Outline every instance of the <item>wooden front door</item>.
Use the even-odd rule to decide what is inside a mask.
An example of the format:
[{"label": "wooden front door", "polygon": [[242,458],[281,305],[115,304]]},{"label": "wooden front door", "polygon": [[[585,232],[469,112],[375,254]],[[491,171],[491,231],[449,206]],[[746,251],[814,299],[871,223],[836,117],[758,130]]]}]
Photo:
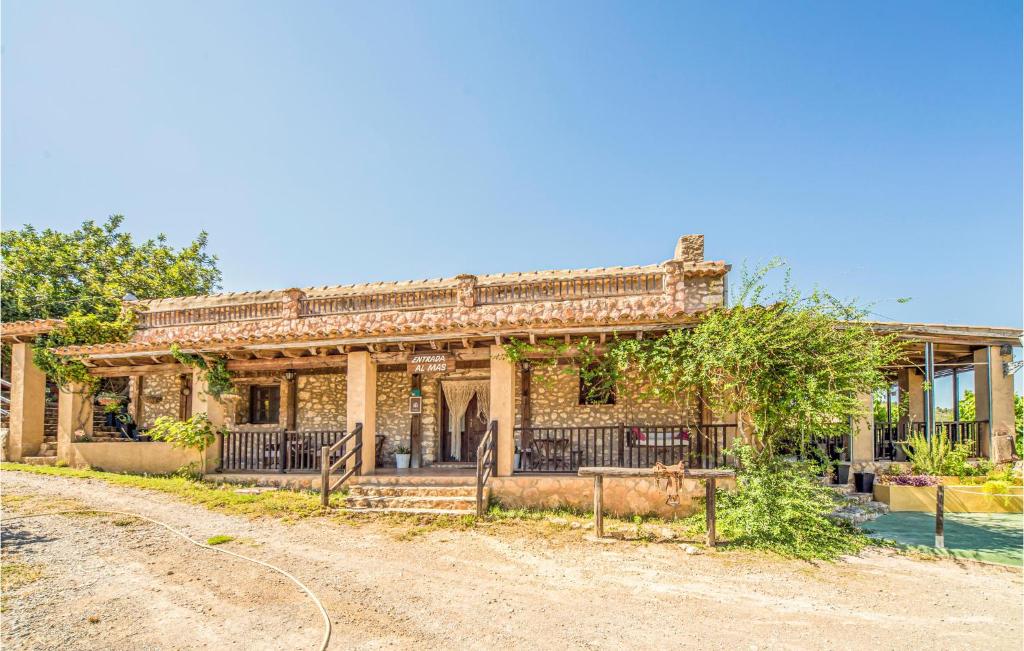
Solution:
[{"label": "wooden front door", "polygon": [[[475,395],[471,400],[466,411],[464,427],[460,450],[461,462],[475,462],[477,449],[481,439],[486,432],[487,423],[477,416],[477,398]],[[449,413],[447,403],[442,393],[441,398],[442,430],[442,449],[440,458],[446,461],[454,461],[450,451],[450,443],[452,435],[449,419]]]},{"label": "wooden front door", "polygon": [[464,461],[475,462],[477,458],[477,449],[481,440],[486,432],[487,426],[486,420],[481,420],[477,414],[477,398],[475,395],[470,402],[465,417],[465,429],[462,440],[462,458]]}]

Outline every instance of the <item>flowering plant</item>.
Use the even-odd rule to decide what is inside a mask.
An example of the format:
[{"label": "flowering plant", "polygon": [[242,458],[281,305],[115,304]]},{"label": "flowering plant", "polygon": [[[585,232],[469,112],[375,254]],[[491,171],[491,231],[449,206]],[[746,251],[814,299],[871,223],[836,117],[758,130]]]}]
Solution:
[{"label": "flowering plant", "polygon": [[937,486],[939,483],[939,478],[933,475],[921,474],[917,475],[911,474],[901,474],[899,475],[882,475],[880,483],[890,485],[923,487],[930,486]]}]

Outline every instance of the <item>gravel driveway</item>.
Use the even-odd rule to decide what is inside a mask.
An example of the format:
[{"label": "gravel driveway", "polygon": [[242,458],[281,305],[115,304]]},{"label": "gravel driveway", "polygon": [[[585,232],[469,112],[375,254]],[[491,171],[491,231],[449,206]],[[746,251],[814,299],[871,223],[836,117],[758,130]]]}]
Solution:
[{"label": "gravel driveway", "polygon": [[[133,511],[168,522],[198,539],[230,534],[228,548],[278,565],[298,576],[320,596],[335,622],[331,648],[431,647],[438,648],[557,648],[832,649],[850,646],[872,649],[1018,649],[1022,648],[1021,570],[950,561],[924,561],[876,550],[837,564],[812,564],[735,551],[686,555],[677,544],[589,543],[580,530],[541,525],[474,530],[418,530],[386,520],[364,519],[342,522],[314,519],[292,524],[213,513],[163,494],[108,485],[102,482],[4,472],[0,480],[9,515],[76,505]],[[191,546],[154,525],[110,516],[58,516],[4,523],[3,558],[40,575],[4,592],[2,638],[4,649],[316,649],[321,630],[317,610],[292,584],[265,569]]]}]

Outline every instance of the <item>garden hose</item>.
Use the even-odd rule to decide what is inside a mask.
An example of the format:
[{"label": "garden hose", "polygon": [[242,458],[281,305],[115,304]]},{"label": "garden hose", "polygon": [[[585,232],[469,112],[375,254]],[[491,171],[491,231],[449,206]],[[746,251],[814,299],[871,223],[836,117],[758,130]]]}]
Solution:
[{"label": "garden hose", "polygon": [[324,606],[316,594],[296,577],[284,570],[269,563],[218,547],[207,544],[194,540],[184,533],[161,521],[135,513],[130,512],[93,509],[75,509],[23,515],[3,518],[1,524],[17,520],[55,515],[80,514],[88,513],[118,515],[137,518],[160,526],[196,546],[231,556],[265,567],[284,576],[295,584],[311,599],[318,609],[323,620],[324,629],[319,651],[326,651],[331,636],[332,628],[330,618]]}]

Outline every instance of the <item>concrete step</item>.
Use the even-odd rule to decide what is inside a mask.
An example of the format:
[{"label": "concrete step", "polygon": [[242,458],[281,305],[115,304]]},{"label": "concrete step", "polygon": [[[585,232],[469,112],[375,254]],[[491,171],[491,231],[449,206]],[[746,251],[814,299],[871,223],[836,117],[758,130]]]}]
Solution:
[{"label": "concrete step", "polygon": [[57,459],[56,454],[49,456],[30,456],[23,457],[23,463],[30,465],[47,466],[51,466],[55,465]]},{"label": "concrete step", "polygon": [[396,513],[414,515],[452,515],[459,516],[472,515],[476,512],[473,510],[458,510],[436,509],[404,508],[372,508],[350,507],[347,509],[352,512],[373,513]]},{"label": "concrete step", "polygon": [[428,511],[433,510],[474,512],[476,504],[475,497],[411,496],[347,496],[345,505],[349,508],[382,509],[401,511],[411,509]]},{"label": "concrete step", "polygon": [[476,466],[476,462],[433,462],[430,467],[436,469],[471,469],[475,470]]},{"label": "concrete step", "polygon": [[454,474],[450,476],[407,474],[395,473],[397,474],[378,474],[352,477],[350,485],[384,486],[393,485],[411,486],[416,485],[439,486],[476,486],[476,475],[472,473],[464,473]]},{"label": "concrete step", "polygon": [[421,497],[425,496],[450,497],[470,497],[475,499],[476,486],[468,485],[451,486],[437,485],[383,485],[351,484],[349,488],[349,495],[355,497]]}]

